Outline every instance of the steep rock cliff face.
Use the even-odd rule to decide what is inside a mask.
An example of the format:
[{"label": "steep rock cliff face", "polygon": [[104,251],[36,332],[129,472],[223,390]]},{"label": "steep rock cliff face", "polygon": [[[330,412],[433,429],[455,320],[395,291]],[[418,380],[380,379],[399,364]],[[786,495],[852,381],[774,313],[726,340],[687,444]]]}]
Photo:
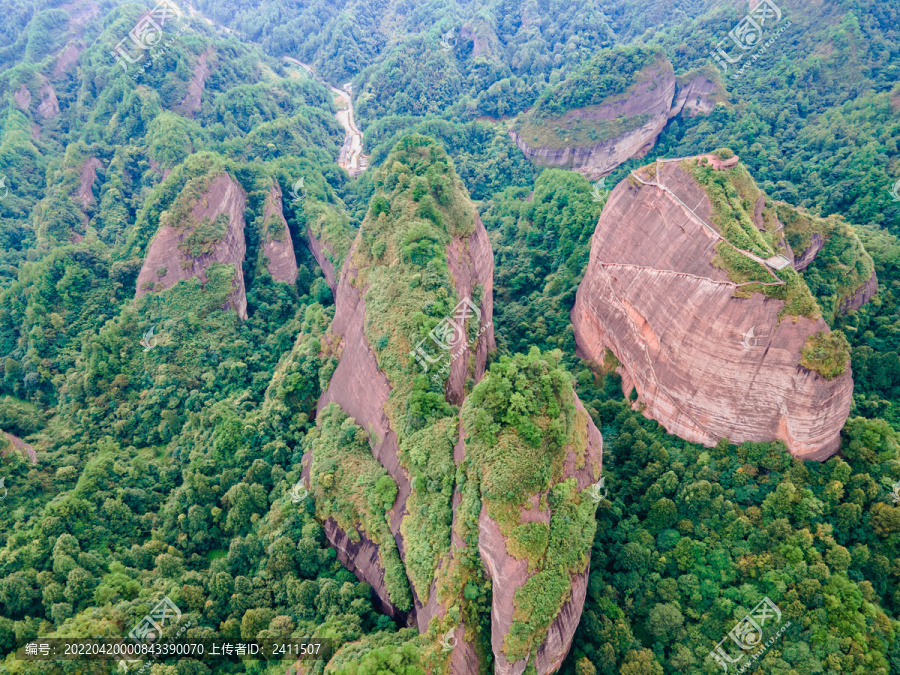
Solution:
[{"label": "steep rock cliff face", "polygon": [[[346,566],[375,589],[380,606],[392,617],[419,630],[429,641],[430,659],[438,671],[473,675],[484,668],[484,656],[493,650],[498,672],[521,672],[531,659],[540,675],[556,670],[567,652],[584,601],[587,553],[577,558],[567,579],[572,582],[552,625],[528,627],[529,645],[503,645],[506,630],[521,623],[521,589],[541,571],[542,557],[520,570],[522,553],[480,519],[480,477],[460,415],[450,404],[463,406],[489,377],[485,372],[489,352],[495,348],[492,320],[493,257],[487,233],[443,151],[432,140],[416,136],[404,138],[376,176],[379,187],[337,279],[335,314],[326,343],[336,345],[337,364],[318,404],[318,428],[304,457],[304,476],[316,499],[317,516],[326,524],[326,535]],[[576,407],[570,381],[562,379],[569,421],[582,431],[572,437],[590,439],[589,446],[575,442],[558,456],[553,490],[570,490],[556,500],[565,505],[578,501],[577,492],[599,478],[600,438],[582,407]],[[462,595],[468,583],[486,589],[493,568],[516,568],[507,586],[495,579],[491,639],[479,632],[478,604]],[[324,441],[338,414],[347,416],[340,428],[366,438],[366,458],[346,459]],[[339,491],[368,495],[355,507],[334,511]],[[390,494],[393,500],[381,516],[370,505],[379,498],[364,485],[379,485],[378,495]],[[566,507],[539,505],[533,510],[546,525]],[[356,487],[344,486],[339,465],[355,465]],[[506,649],[523,651],[507,663]],[[510,565],[507,545],[520,557]],[[474,436],[476,456],[484,441]],[[456,480],[461,470],[470,477],[461,483]],[[545,503],[550,484],[542,488]]]},{"label": "steep rock cliff face", "polygon": [[675,79],[670,64],[666,63],[651,71],[647,80],[639,84],[628,98],[603,105],[595,110],[578,110],[568,113],[567,118],[591,122],[644,117],[647,121],[636,128],[625,131],[599,143],[585,146],[557,147],[532,146],[528,136],[511,129],[510,135],[518,147],[528,159],[541,166],[570,168],[581,173],[591,180],[602,177],[630,158],[644,156],[652,147],[667,121],[675,90]]},{"label": "steep rock cliff face", "polygon": [[161,226],[149,247],[137,281],[136,298],[146,293],[170,288],[180,281],[196,277],[206,284],[206,270],[213,264],[231,265],[234,269],[232,289],[227,305],[235,308],[241,318],[247,319],[246,300],[242,265],[246,250],[244,231],[244,213],[246,198],[240,185],[224,171],[205,182],[197,196],[186,188],[178,198],[175,205],[160,218]]},{"label": "steep rock cliff face", "polygon": [[263,254],[268,260],[268,271],[275,280],[287,283],[292,285],[296,283],[298,272],[291,235],[286,221],[283,214],[282,193],[276,182],[272,187],[267,197],[264,209],[264,233]]},{"label": "steep rock cliff face", "polygon": [[[762,294],[763,286],[738,286],[722,266],[722,237],[714,224],[713,203],[684,165],[664,164],[656,184],[651,171],[644,172],[645,182],[634,176],[619,184],[611,195],[594,233],[589,266],[578,292],[572,316],[578,347],[584,357],[600,362],[607,348],[620,360],[625,389],[637,388],[639,405],[671,433],[710,446],[723,436],[734,442],[783,440],[794,456],[822,460],[837,451],[840,431],[849,413],[852,384],[849,368],[831,381],[799,365],[801,351],[810,335],[829,330],[815,306],[807,311],[811,316],[785,315],[786,301]],[[798,296],[804,292],[808,309],[808,292],[792,271],[783,273]],[[778,283],[771,269],[766,281]]]},{"label": "steep rock cliff face", "polygon": [[212,52],[212,48],[207,48],[200,56],[196,65],[190,82],[188,86],[188,91],[181,103],[181,108],[185,114],[191,117],[201,108],[201,100],[205,85],[205,81],[210,73],[210,69],[207,63]]},{"label": "steep rock cliff face", "polygon": [[329,204],[308,196],[303,202],[303,211],[306,221],[305,232],[310,250],[323,273],[325,279],[332,291],[336,292],[338,281],[337,277],[348,254],[356,233],[350,223],[346,213]]},{"label": "steep rock cliff face", "polygon": [[709,70],[698,72],[694,71],[683,78],[679,78],[676,96],[668,115],[669,119],[681,114],[688,114],[692,116],[699,114],[706,114],[712,111],[721,96],[724,88],[721,84],[717,75]]},{"label": "steep rock cliff face", "polygon": [[[590,66],[605,67],[606,61],[602,56],[596,64],[589,63],[549,97],[549,102],[559,97],[578,107],[569,108],[563,103],[564,112],[557,112],[555,107],[542,97],[533,110],[521,117],[510,131],[511,137],[525,156],[538,165],[568,168],[578,171],[592,180],[604,176],[629,158],[645,156],[668,121],[675,93],[676,82],[672,65],[660,55],[650,54],[648,65],[628,74],[631,84],[624,93],[614,93],[601,102],[595,103],[580,90],[593,87]],[[575,90],[567,96],[567,90]]]},{"label": "steep rock cliff face", "polygon": [[847,313],[858,309],[870,301],[876,294],[878,290],[878,283],[877,276],[874,269],[871,276],[863,286],[858,289],[850,296],[842,301],[839,308],[841,313]]}]

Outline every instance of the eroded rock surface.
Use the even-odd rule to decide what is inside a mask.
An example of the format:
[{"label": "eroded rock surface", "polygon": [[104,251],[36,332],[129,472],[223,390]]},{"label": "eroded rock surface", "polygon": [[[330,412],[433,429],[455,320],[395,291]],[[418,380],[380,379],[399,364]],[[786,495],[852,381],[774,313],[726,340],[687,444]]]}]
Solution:
[{"label": "eroded rock surface", "polygon": [[635,387],[646,415],[660,422],[670,433],[710,446],[724,436],[733,442],[783,440],[792,454],[807,459],[824,459],[838,451],[840,431],[849,413],[853,385],[849,370],[830,381],[799,365],[801,350],[810,334],[829,330],[824,321],[800,316],[780,317],[785,302],[754,293],[748,297],[735,297],[736,285],[724,270],[711,264],[718,240],[710,226],[712,211],[709,199],[691,175],[674,164],[666,164],[663,179],[672,192],[631,180],[622,181],[611,194],[593,236],[590,263],[571,314],[581,355],[601,363],[607,348],[618,358],[626,388]]},{"label": "eroded rock surface", "polygon": [[287,283],[292,285],[296,283],[298,272],[293,245],[288,226],[283,214],[282,193],[276,182],[272,187],[266,201],[264,212],[265,238],[263,249],[263,254],[268,260],[268,271],[275,280]]},{"label": "eroded rock surface", "polygon": [[[242,319],[247,319],[247,307],[242,265],[246,251],[244,231],[244,213],[246,198],[240,185],[226,173],[222,173],[211,180],[201,198],[193,201],[188,223],[164,224],[157,233],[150,245],[138,277],[136,297],[140,297],[146,293],[170,288],[180,281],[196,277],[206,284],[206,271],[212,264],[219,263],[234,266],[235,274],[232,284],[233,290],[229,297],[228,306],[235,308]],[[213,222],[221,216],[227,220],[224,234],[220,239],[210,242],[211,250],[196,257],[191,255],[189,238],[200,224]]]},{"label": "eroded rock surface", "polygon": [[561,148],[533,147],[514,130],[510,130],[510,135],[524,155],[533,162],[542,166],[552,166],[570,168],[583,174],[591,181],[604,176],[631,157],[642,157],[647,154],[666,124],[675,94],[675,75],[671,64],[667,61],[652,69],[647,80],[639,84],[627,97],[601,106],[595,110],[572,110],[566,116],[593,121],[605,121],[642,115],[648,120],[638,128],[590,146]]},{"label": "eroded rock surface", "polygon": [[645,117],[646,121],[637,128],[612,137],[592,145],[567,147],[549,147],[533,146],[530,139],[521,137],[515,130],[510,130],[510,135],[519,148],[528,159],[542,166],[570,168],[581,173],[591,180],[598,179],[632,157],[643,157],[653,146],[656,139],[667,123],[675,94],[675,77],[671,64],[665,60],[648,70],[646,77],[625,97],[618,97],[609,103],[589,109],[569,111],[566,118],[576,118],[590,122],[606,122],[624,118]]}]

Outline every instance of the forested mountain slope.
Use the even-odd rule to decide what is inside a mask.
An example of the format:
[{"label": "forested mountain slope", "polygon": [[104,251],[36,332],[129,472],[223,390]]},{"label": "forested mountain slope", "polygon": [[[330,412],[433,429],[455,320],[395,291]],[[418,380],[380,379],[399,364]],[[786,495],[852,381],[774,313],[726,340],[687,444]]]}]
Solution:
[{"label": "forested mountain slope", "polygon": [[[722,672],[719,644],[731,660],[744,653],[727,634],[765,598],[778,607],[784,632],[754,663],[758,672],[788,675],[900,673],[900,513],[890,493],[900,479],[900,239],[900,199],[891,198],[900,174],[900,6],[872,0],[783,1],[760,39],[776,39],[736,79],[709,55],[752,8],[731,0],[466,2],[202,0],[147,23],[154,4],[9,0],[0,27],[0,480],[0,668],[15,674],[110,672],[110,662],[25,662],[12,651],[36,637],[123,637],[165,596],[178,607],[187,638],[325,637],[336,641],[334,659],[299,663],[302,673],[547,673],[625,675]],[[793,458],[784,443],[709,439],[704,446],[667,433],[623,390],[615,356],[582,360],[570,314],[589,269],[592,239],[628,191],[651,190],[627,182],[657,160],[699,156],[721,147],[740,156],[742,167],[709,191],[727,196],[724,229],[756,223],[758,195],[764,193],[760,234],[771,253],[796,254],[794,296],[753,295],[759,304],[796,300],[847,342],[840,345],[846,424],[832,432],[835,455],[822,463]],[[630,84],[597,66],[624,53],[671,64],[672,106],[653,138],[590,177],[529,161],[508,131],[592,105],[591,88],[628,96]],[[350,89],[371,167],[354,180],[336,163],[344,139],[333,94],[321,81]],[[153,674],[282,674],[298,663],[183,659],[156,662]],[[435,352],[434,338],[466,338],[466,352],[433,378]],[[466,298],[481,312],[454,334],[447,322]],[[283,56],[313,65],[319,82]]]}]

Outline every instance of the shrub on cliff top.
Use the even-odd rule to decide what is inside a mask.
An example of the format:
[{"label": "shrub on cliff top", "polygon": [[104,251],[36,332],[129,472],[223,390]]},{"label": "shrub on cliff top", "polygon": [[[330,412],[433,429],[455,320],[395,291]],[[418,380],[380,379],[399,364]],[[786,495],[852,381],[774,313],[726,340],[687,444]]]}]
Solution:
[{"label": "shrub on cliff top", "polygon": [[801,352],[800,365],[816,372],[827,380],[832,380],[845,372],[850,362],[850,345],[842,331],[825,332],[820,331],[809,336]]}]

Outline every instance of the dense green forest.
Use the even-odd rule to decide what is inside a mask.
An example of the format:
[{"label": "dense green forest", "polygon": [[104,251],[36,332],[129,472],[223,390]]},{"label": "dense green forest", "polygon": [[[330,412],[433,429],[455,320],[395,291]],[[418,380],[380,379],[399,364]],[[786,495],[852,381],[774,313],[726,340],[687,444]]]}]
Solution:
[{"label": "dense green forest", "polygon": [[[547,585],[521,592],[534,613],[517,618],[508,653],[524,654],[563,602],[562,582],[592,552],[583,614],[561,672],[567,675],[666,675],[723,672],[709,652],[766,596],[792,625],[749,672],[785,675],[900,674],[900,511],[890,495],[900,478],[900,204],[891,193],[900,176],[900,4],[870,0],[780,1],[790,26],[739,81],[722,72],[717,106],[707,114],[673,116],[647,156],[627,161],[596,187],[576,172],[531,165],[506,133],[518,115],[551,117],[628,91],[624,77],[664,56],[679,78],[713,64],[708,52],[748,13],[745,3],[705,0],[486,1],[312,0],[200,0],[161,26],[164,41],[116,61],[116,48],[154,4],[8,0],[0,31],[0,671],[18,675],[112,672],[109,662],[21,662],[12,652],[36,637],[122,637],[164,596],[179,607],[190,638],[322,637],[341,648],[326,670],[347,675],[431,673],[446,668],[433,639],[392,620],[326,541],[324,520],[361,524],[374,541],[394,545],[384,515],[399,488],[371,456],[372,435],[334,405],[316,412],[343,349],[332,331],[336,292],[309,245],[325,241],[326,256],[338,274],[355,240],[366,245],[355,257],[375,314],[364,327],[375,357],[394,387],[390,404],[415,509],[407,564],[395,549],[382,557],[392,601],[404,609],[435,577],[457,483],[471,533],[483,501],[497,515],[511,499],[538,493],[495,451],[499,438],[542,450],[531,467],[553,500],[553,524],[521,531],[516,543]],[[730,147],[765,194],[777,203],[799,243],[809,222],[832,238],[803,277],[829,325],[846,336],[854,380],[852,408],[838,455],[822,463],[794,460],[781,442],[705,447],[676,438],[634,409],[611,362],[589,364],[578,357],[569,313],[588,261],[592,234],[612,187],[655,159],[689,156]],[[482,384],[467,381],[463,410],[445,400],[441,386],[416,377],[395,335],[424,337],[455,305],[444,248],[453,235],[472,231],[468,202],[473,201],[493,247],[493,322],[497,343]],[[209,263],[203,275],[135,297],[148,249],[163,227],[184,228],[215,177],[229,175],[243,194],[243,257]],[[544,408],[574,427],[572,386],[603,438],[606,498],[594,507],[547,473],[559,448]],[[490,653],[490,586],[474,555],[460,564],[455,611],[481,630],[475,649]],[[344,136],[333,94],[321,83],[352,84],[352,98],[370,168],[354,179],[336,163]],[[284,674],[292,662],[180,660],[153,663],[153,675]],[[297,276],[286,283],[271,272],[271,193],[280,194]],[[198,224],[184,248],[188,261],[222,249],[228,236],[225,216]],[[875,268],[879,293],[858,311],[842,313],[850,266],[862,280]],[[474,463],[454,470],[451,456],[461,423],[473,439]],[[305,499],[295,499],[304,454],[323,478]],[[287,55],[313,65],[320,82],[284,60]],[[237,287],[246,295],[246,320],[232,306]],[[323,673],[327,664],[310,660],[302,672]],[[403,274],[384,271],[395,255]],[[731,216],[753,212],[738,200]]]}]

